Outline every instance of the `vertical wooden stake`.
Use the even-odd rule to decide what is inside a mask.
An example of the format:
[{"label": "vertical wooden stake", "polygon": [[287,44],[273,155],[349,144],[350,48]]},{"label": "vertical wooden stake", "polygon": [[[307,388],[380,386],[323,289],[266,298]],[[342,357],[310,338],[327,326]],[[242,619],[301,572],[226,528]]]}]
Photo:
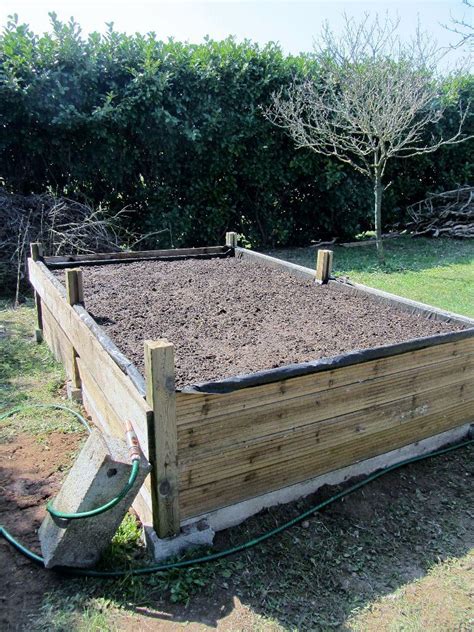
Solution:
[{"label": "vertical wooden stake", "polygon": [[66,290],[68,303],[71,305],[78,304],[84,305],[83,278],[82,270],[79,268],[73,268],[69,269],[66,269]]},{"label": "vertical wooden stake", "polygon": [[[42,342],[43,338],[43,326],[42,309],[41,298],[39,294],[34,290],[34,294],[36,309],[36,314],[37,326],[35,330],[35,338],[38,343]],[[41,242],[30,243],[30,249],[31,259],[36,262],[41,260],[43,256],[43,248]]]},{"label": "vertical wooden stake", "polygon": [[231,247],[236,247],[238,244],[238,234],[235,232],[226,232],[226,246]]},{"label": "vertical wooden stake", "polygon": [[145,341],[145,375],[147,394],[147,401],[153,410],[153,427],[149,428],[149,459],[152,464],[152,491],[153,521],[155,530],[160,538],[170,537],[179,533],[180,527],[180,520],[178,486],[179,481],[178,474],[175,373],[174,354],[174,346],[166,340]]},{"label": "vertical wooden stake", "polygon": [[[82,270],[77,268],[73,269],[66,269],[66,289],[67,301],[71,306],[77,304],[84,304],[83,283]],[[68,392],[69,397],[74,400],[81,400],[81,383],[80,374],[76,359],[77,359],[77,353],[73,348],[72,368],[71,383]]]},{"label": "vertical wooden stake", "polygon": [[329,250],[318,250],[317,254],[316,275],[316,280],[322,283],[327,283],[331,275],[332,269],[333,255],[333,251]]}]

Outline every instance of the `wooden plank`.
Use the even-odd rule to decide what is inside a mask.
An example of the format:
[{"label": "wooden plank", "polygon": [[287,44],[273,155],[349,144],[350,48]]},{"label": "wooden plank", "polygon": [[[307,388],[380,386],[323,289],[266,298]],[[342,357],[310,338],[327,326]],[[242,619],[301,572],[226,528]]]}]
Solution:
[{"label": "wooden plank", "polygon": [[473,401],[467,401],[436,414],[410,420],[404,424],[404,432],[401,436],[399,426],[357,440],[353,440],[335,447],[326,448],[314,453],[313,458],[302,465],[295,460],[286,462],[284,466],[280,464],[229,478],[221,479],[212,483],[182,491],[180,495],[181,517],[185,519],[256,496],[300,482],[325,473],[386,452],[464,424],[473,419]]},{"label": "wooden plank", "polygon": [[[69,305],[84,304],[83,281],[81,269],[71,269],[66,271],[66,299]],[[73,347],[71,362],[73,370],[70,376],[72,388],[78,390],[80,395],[81,382],[79,372],[77,365],[77,352]]]},{"label": "wooden plank", "polygon": [[474,338],[440,345],[385,358],[276,382],[261,386],[244,389],[227,394],[213,395],[194,393],[177,393],[177,421],[180,426],[210,419],[214,417],[251,409],[269,403],[279,404],[291,398],[363,381],[383,375],[391,375],[416,367],[420,368],[466,354],[474,353]]},{"label": "wooden plank", "polygon": [[474,400],[474,381],[470,380],[449,385],[382,405],[314,423],[289,432],[284,432],[262,437],[217,451],[195,454],[191,449],[184,455],[180,454],[180,490],[186,489],[245,472],[249,472],[272,465],[285,467],[285,461],[295,460],[303,465],[307,459],[312,459],[315,451],[332,447],[353,440],[358,440],[378,432],[398,426],[402,437],[404,424],[409,420],[435,414],[466,400]]},{"label": "wooden plank", "polygon": [[57,361],[63,364],[67,377],[70,379],[73,374],[74,367],[72,363],[74,349],[68,338],[61,328],[51,312],[46,305],[43,305],[43,332],[45,340]]},{"label": "wooden plank", "polygon": [[474,319],[438,308],[381,290],[350,281],[343,281],[338,279],[328,281],[332,288],[342,292],[359,295],[364,294],[381,303],[389,305],[412,314],[418,314],[433,320],[438,320],[443,322],[463,324],[469,328],[474,328]]},{"label": "wooden plank", "polygon": [[273,268],[288,272],[293,275],[309,280],[315,280],[316,271],[287,261],[259,253],[246,248],[236,247],[235,250],[235,256],[236,258],[250,261]]},{"label": "wooden plank", "polygon": [[327,283],[331,275],[332,269],[333,255],[333,251],[321,249],[317,251],[316,276],[316,280],[320,283]]},{"label": "wooden plank", "polygon": [[67,300],[70,305],[80,304],[84,305],[83,275],[81,268],[72,268],[67,270],[65,274],[66,284],[66,294]]},{"label": "wooden plank", "polygon": [[178,493],[178,470],[175,383],[174,346],[165,340],[145,341],[145,368],[147,391],[147,400],[153,411],[153,426],[149,430],[149,449],[152,466],[153,523],[159,537],[163,538],[175,535],[179,532],[180,526],[179,498]]},{"label": "wooden plank", "polygon": [[[83,392],[83,404],[86,410],[103,433],[123,439],[124,437],[124,424],[122,420],[108,401],[84,363],[79,357],[77,361],[79,368]],[[137,512],[142,522],[148,524],[152,524],[151,482],[148,476],[134,501],[132,505]],[[143,452],[146,457],[148,452],[147,437],[140,436],[140,429],[138,429],[137,436]]]},{"label": "wooden plank", "polygon": [[226,246],[233,248],[237,246],[238,244],[238,234],[235,232],[226,232]]},{"label": "wooden plank", "polygon": [[[35,339],[39,344],[43,339],[43,329],[42,306],[40,297],[38,293],[34,290],[34,295],[36,311],[36,318]],[[42,260],[43,256],[43,245],[39,242],[35,242],[30,244],[30,254],[33,261],[38,261]]]},{"label": "wooden plank", "polygon": [[56,320],[87,367],[109,402],[113,403],[122,420],[127,420],[131,421],[136,431],[146,436],[148,420],[152,415],[151,409],[133,384],[128,376],[124,374],[83,321],[75,310],[80,308],[68,305],[59,288],[55,286],[42,270],[38,264],[29,259],[29,266],[30,280],[40,295],[43,302],[54,315]]},{"label": "wooden plank", "polygon": [[149,250],[144,251],[128,252],[93,253],[89,254],[67,255],[45,257],[44,262],[48,265],[58,263],[69,263],[89,261],[105,261],[109,260],[126,261],[132,259],[140,260],[141,259],[161,257],[167,257],[220,254],[219,253],[227,252],[228,248],[223,246],[212,246],[208,247]]},{"label": "wooden plank", "polygon": [[207,450],[224,448],[236,442],[287,430],[293,430],[300,426],[375,406],[456,382],[473,373],[473,356],[462,356],[436,365],[429,365],[421,371],[417,368],[392,375],[384,375],[373,379],[338,387],[333,386],[324,391],[313,392],[281,402],[271,402],[252,409],[251,414],[245,409],[184,425],[178,426],[178,442],[180,455],[184,455],[188,448]]}]

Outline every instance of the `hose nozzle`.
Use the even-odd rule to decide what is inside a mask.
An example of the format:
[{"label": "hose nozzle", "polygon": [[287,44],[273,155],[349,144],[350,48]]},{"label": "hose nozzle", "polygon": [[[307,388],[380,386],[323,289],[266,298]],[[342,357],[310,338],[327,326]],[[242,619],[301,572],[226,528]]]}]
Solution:
[{"label": "hose nozzle", "polygon": [[137,436],[131,424],[128,420],[126,423],[126,441],[129,451],[131,461],[140,460],[141,456],[140,448]]}]

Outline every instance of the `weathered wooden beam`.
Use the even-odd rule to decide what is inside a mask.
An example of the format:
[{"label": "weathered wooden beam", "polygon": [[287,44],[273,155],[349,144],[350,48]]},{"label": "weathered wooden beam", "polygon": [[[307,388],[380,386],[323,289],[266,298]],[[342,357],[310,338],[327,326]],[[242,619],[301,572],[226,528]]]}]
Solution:
[{"label": "weathered wooden beam", "polygon": [[124,252],[98,253],[71,255],[52,256],[43,258],[46,265],[53,267],[59,267],[59,265],[78,263],[89,264],[93,262],[103,263],[108,262],[112,262],[117,263],[150,259],[171,258],[181,258],[205,256],[214,256],[226,254],[227,246],[210,246],[204,247],[173,249]]},{"label": "weathered wooden beam", "polygon": [[[83,283],[82,270],[77,268],[66,270],[66,296],[68,304],[72,306],[79,304],[83,305],[84,303]],[[74,400],[78,400],[81,399],[81,382],[80,373],[77,362],[77,351],[73,349],[73,356],[71,364],[72,368],[70,377],[71,383],[68,392],[69,397]]]},{"label": "weathered wooden beam", "polygon": [[226,232],[226,246],[234,248],[238,245],[238,234],[235,232]]},{"label": "weathered wooden beam", "polygon": [[149,443],[149,459],[152,465],[152,474],[153,522],[155,530],[160,538],[170,537],[179,533],[180,527],[180,513],[178,491],[179,478],[178,469],[175,374],[174,351],[174,346],[166,340],[145,341],[145,374],[147,393],[147,402],[153,410],[153,421],[148,431]]},{"label": "weathered wooden beam", "polygon": [[331,275],[332,269],[333,251],[329,250],[318,250],[317,254],[316,273],[316,280],[321,283],[327,283]]},{"label": "weathered wooden beam", "polygon": [[[42,308],[41,299],[38,293],[34,291],[35,304],[36,308],[36,317],[37,325],[35,329],[35,338],[38,343],[42,342],[43,338],[43,327]],[[31,257],[33,261],[41,261],[43,257],[43,248],[41,242],[34,242],[30,244],[30,251]]]},{"label": "weathered wooden beam", "polygon": [[262,265],[272,268],[285,271],[295,276],[306,279],[314,280],[316,272],[312,269],[264,254],[246,248],[236,247],[235,250],[235,257],[241,259],[255,262]]},{"label": "weathered wooden beam", "polygon": [[79,304],[84,305],[83,276],[82,270],[79,268],[74,268],[66,270],[66,291],[68,303],[71,305]]}]

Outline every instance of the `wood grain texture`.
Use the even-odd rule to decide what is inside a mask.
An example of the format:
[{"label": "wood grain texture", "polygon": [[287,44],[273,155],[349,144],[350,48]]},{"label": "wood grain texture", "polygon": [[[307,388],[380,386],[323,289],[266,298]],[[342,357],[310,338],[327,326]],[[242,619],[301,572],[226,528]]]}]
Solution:
[{"label": "wood grain texture", "polygon": [[333,253],[331,250],[325,250],[321,249],[317,251],[316,274],[316,280],[321,283],[327,283],[332,271]]},{"label": "wood grain texture", "polygon": [[[140,441],[147,436],[148,419],[151,415],[151,408],[133,384],[128,376],[124,374],[83,321],[72,305],[68,305],[65,297],[46,275],[38,264],[28,259],[30,279],[35,289],[40,295],[43,303],[53,315],[56,321],[98,385],[109,403],[114,406],[119,417],[125,425],[126,420],[131,421],[139,437]],[[146,441],[141,445],[147,445]]]},{"label": "wood grain texture", "polygon": [[[82,360],[79,357],[77,360],[82,384],[83,396],[83,405],[92,418],[95,424],[100,428],[102,432],[108,435],[124,439],[124,425],[123,421],[107,399]],[[148,476],[133,503],[133,506],[137,512],[142,522],[146,524],[152,524],[152,514],[151,485],[150,476]],[[146,457],[148,453],[147,437],[142,435],[138,429],[137,436],[139,440],[140,446]]]},{"label": "wood grain texture", "polygon": [[294,431],[301,426],[398,400],[405,397],[451,384],[473,375],[473,355],[453,359],[427,366],[422,369],[414,368],[391,375],[383,375],[338,387],[332,385],[325,390],[317,390],[306,392],[283,401],[268,402],[249,410],[245,408],[208,419],[202,419],[193,424],[179,425],[178,430],[178,441],[180,457],[185,457],[188,450],[201,451],[220,450],[234,445],[240,441],[247,441],[263,436],[284,431]]},{"label": "wood grain texture", "polygon": [[362,440],[373,434],[398,426],[402,434],[404,424],[412,419],[437,414],[464,401],[474,401],[474,381],[465,375],[466,380],[415,395],[410,395],[399,400],[316,422],[289,431],[263,436],[246,442],[238,443],[224,450],[202,452],[195,454],[190,450],[187,457],[180,455],[181,490],[211,482],[220,476],[227,477],[273,465],[280,466],[287,461],[294,460],[300,463],[313,458],[314,451],[331,447],[353,440]]},{"label": "wood grain texture", "polygon": [[467,423],[473,419],[474,400],[469,400],[432,415],[427,415],[422,418],[415,417],[403,425],[403,432],[399,426],[378,432],[368,437],[362,437],[357,440],[352,439],[332,447],[324,446],[314,451],[310,458],[302,462],[295,459],[278,464],[226,478],[221,477],[213,482],[180,491],[180,505],[183,519],[198,515],[222,507],[303,481],[319,475],[389,451]]},{"label": "wood grain texture", "polygon": [[145,341],[145,369],[147,392],[147,401],[153,411],[153,423],[149,427],[149,445],[150,461],[152,465],[152,489],[154,513],[153,522],[156,531],[161,538],[169,537],[178,534],[180,527],[180,517],[178,487],[178,465],[177,442],[174,346],[165,340]]},{"label": "wood grain texture", "polygon": [[43,305],[42,314],[43,312],[43,335],[45,340],[57,361],[63,364],[67,376],[70,380],[74,372],[73,355],[74,349],[67,336],[60,326],[47,306]]},{"label": "wood grain texture", "polygon": [[435,346],[394,356],[321,372],[300,377],[283,380],[260,386],[244,389],[227,394],[215,395],[196,393],[177,393],[177,419],[178,427],[193,426],[198,422],[205,422],[215,417],[228,415],[240,411],[250,411],[254,408],[270,403],[277,405],[293,398],[333,388],[360,382],[380,376],[394,375],[409,369],[424,367],[474,352],[474,338]]},{"label": "wood grain texture", "polygon": [[222,395],[178,394],[178,434],[180,481],[180,505],[183,519],[191,517],[297,483],[445,431],[474,419],[474,339],[467,339],[351,366]]}]

